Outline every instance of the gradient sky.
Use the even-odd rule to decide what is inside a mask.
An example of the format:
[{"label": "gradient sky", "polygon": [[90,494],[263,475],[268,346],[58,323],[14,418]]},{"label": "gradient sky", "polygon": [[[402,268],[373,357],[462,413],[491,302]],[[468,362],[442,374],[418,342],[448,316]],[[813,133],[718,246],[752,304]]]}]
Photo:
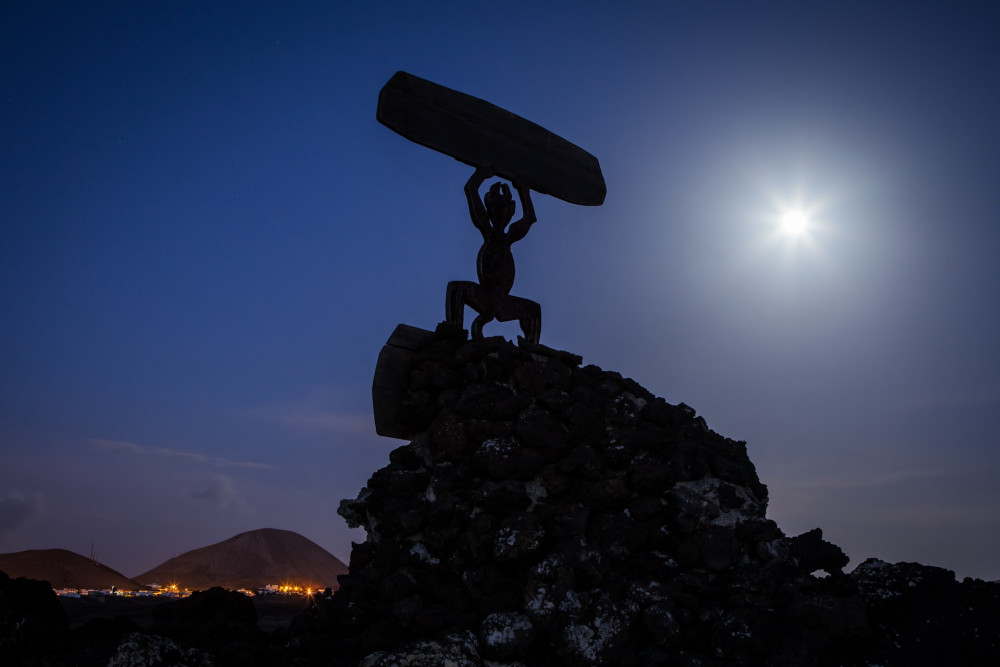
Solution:
[{"label": "gradient sky", "polygon": [[[57,547],[89,554],[132,577],[183,551],[264,526],[295,530],[347,560],[351,541],[363,539],[334,513],[340,499],[353,496],[400,442],[374,436],[369,390],[377,353],[398,322],[432,329],[443,317],[446,281],[473,278],[480,236],[470,223],[462,190],[471,168],[400,137],[374,120],[378,90],[398,69],[495,102],[582,146],[600,160],[609,189],[605,205],[588,209],[536,194],[539,222],[515,249],[518,273],[513,292],[543,304],[542,342],[633,378],[671,403],[686,402],[721,434],[744,441],[771,496],[769,515],[791,536],[818,526],[857,563],[868,557],[944,566],[961,575],[1000,580],[1000,7],[997,3],[535,2],[480,3],[40,2],[5,2],[0,9],[0,552]],[[778,219],[792,205],[809,209],[813,225],[804,239],[779,235]],[[485,333],[513,336],[515,327],[493,324]]]}]

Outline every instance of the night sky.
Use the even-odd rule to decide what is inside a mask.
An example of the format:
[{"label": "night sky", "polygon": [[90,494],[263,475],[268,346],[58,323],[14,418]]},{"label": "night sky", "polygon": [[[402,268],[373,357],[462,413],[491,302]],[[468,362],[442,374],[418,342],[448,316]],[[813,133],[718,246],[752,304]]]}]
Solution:
[{"label": "night sky", "polygon": [[[480,236],[470,222],[462,188],[472,168],[400,137],[374,120],[379,89],[401,69],[493,102],[553,131],[598,157],[609,189],[603,207],[583,207],[535,194],[538,223],[514,249],[518,273],[513,292],[543,305],[542,342],[632,378],[672,403],[686,402],[723,435],[744,441],[771,496],[769,514],[789,536],[819,527],[857,563],[868,557],[944,566],[963,576],[1000,580],[1000,6],[996,3],[537,2],[477,3],[4,2],[0,14],[0,552],[56,547],[89,554],[132,577],[181,552],[264,526],[298,531],[344,560],[363,533],[349,530],[335,511],[401,443],[374,435],[370,389],[377,353],[398,322],[432,329],[443,317],[447,281],[473,279]],[[803,234],[786,233],[780,223],[791,210],[809,217]],[[485,334],[517,335],[516,324],[492,325]]]}]

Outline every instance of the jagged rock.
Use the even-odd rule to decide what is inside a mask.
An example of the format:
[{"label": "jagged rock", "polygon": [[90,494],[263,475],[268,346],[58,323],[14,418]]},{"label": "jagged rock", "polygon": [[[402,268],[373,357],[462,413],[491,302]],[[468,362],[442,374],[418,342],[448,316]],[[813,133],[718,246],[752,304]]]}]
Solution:
[{"label": "jagged rock", "polygon": [[216,587],[203,591],[196,591],[186,598],[159,604],[153,610],[153,623],[148,630],[155,634],[165,636],[182,644],[204,651],[212,656],[216,664],[254,667],[274,664],[278,659],[278,648],[268,641],[258,626],[256,609],[250,598],[239,592]]},{"label": "jagged rock", "polygon": [[480,634],[486,655],[499,659],[510,659],[523,657],[534,638],[535,630],[534,626],[529,618],[523,614],[512,612],[499,612],[487,616],[483,621]]},{"label": "jagged rock", "polygon": [[211,667],[215,664],[210,656],[196,649],[183,647],[169,638],[139,633],[132,633],[119,645],[115,654],[108,663],[108,667]]},{"label": "jagged rock", "polygon": [[574,596],[571,604],[565,607],[567,621],[555,637],[555,652],[565,664],[584,666],[616,664],[627,664],[635,661],[628,659],[631,620],[636,610],[623,601],[615,601],[602,591],[596,590],[587,595]]},{"label": "jagged rock", "polygon": [[204,591],[196,591],[186,598],[159,604],[153,610],[154,627],[157,632],[196,645],[219,645],[257,631],[257,612],[251,600],[242,593],[215,587]]},{"label": "jagged rock", "polygon": [[1000,665],[1000,633],[997,622],[1000,617],[1000,585],[969,578],[957,583],[954,573],[946,569],[913,563],[888,563],[875,559],[868,559],[855,568],[850,577],[857,585],[866,608],[876,642],[869,655],[892,664],[933,665],[952,664]]},{"label": "jagged rock", "polygon": [[[414,437],[395,451],[354,500],[342,501],[340,512],[350,525],[365,527],[368,540],[353,548],[350,569],[335,596],[318,604],[300,623],[302,641],[320,635],[334,641],[347,660],[373,667],[434,664],[477,665],[817,665],[918,664],[930,654],[942,665],[944,653],[916,651],[917,641],[950,648],[961,664],[1000,664],[996,618],[1000,617],[1000,586],[978,582],[958,584],[938,570],[868,561],[848,576],[841,572],[848,558],[817,529],[790,539],[766,515],[767,495],[743,444],[714,433],[689,405],[670,405],[620,374],[581,364],[579,357],[537,346],[518,347],[499,338],[469,341],[444,327],[414,348],[397,418]],[[957,615],[971,631],[940,620],[926,623],[944,609]],[[920,614],[908,613],[900,600],[914,604]]]},{"label": "jagged rock", "polygon": [[478,641],[469,633],[462,635],[449,635],[441,641],[416,642],[392,651],[379,651],[364,658],[361,663],[361,667],[483,667],[477,649]]},{"label": "jagged rock", "polygon": [[798,562],[800,567],[808,571],[822,570],[829,573],[840,572],[848,564],[849,559],[843,551],[835,545],[822,539],[822,530],[817,528],[792,538],[791,543],[791,554]]}]

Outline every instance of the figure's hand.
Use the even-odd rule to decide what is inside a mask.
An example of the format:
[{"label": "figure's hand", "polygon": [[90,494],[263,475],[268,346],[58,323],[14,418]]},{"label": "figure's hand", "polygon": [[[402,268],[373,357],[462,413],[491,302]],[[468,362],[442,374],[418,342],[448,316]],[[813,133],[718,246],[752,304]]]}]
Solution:
[{"label": "figure's hand", "polygon": [[514,177],[511,181],[521,200],[521,205],[523,214],[521,219],[511,225],[508,232],[508,237],[512,243],[524,237],[530,228],[537,220],[530,195],[530,188],[518,177]]},{"label": "figure's hand", "polygon": [[486,180],[494,175],[493,167],[477,166],[474,172],[470,177],[465,186],[467,194],[471,192],[477,192],[480,187]]},{"label": "figure's hand", "polygon": [[473,224],[485,234],[489,226],[489,222],[488,215],[481,197],[479,194],[479,190],[485,180],[494,174],[492,168],[481,166],[477,166],[474,172],[470,177],[466,184],[464,189],[469,207],[470,214]]}]

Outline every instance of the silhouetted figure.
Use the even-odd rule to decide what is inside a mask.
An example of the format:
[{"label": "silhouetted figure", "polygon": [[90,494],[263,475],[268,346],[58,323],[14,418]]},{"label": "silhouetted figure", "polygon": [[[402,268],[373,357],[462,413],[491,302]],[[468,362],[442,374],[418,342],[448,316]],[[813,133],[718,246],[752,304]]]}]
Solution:
[{"label": "silhouetted figure", "polygon": [[482,234],[484,242],[477,256],[478,284],[470,281],[452,281],[448,283],[446,299],[446,319],[450,323],[462,328],[466,304],[479,313],[471,327],[472,338],[482,339],[482,327],[491,320],[504,321],[518,320],[526,340],[536,344],[540,341],[541,311],[539,304],[531,300],[509,295],[515,276],[515,265],[510,246],[525,236],[536,219],[528,188],[516,179],[513,184],[519,195],[523,213],[521,218],[507,229],[516,207],[507,183],[498,182],[492,185],[484,197],[480,199],[479,188],[486,179],[494,175],[491,170],[479,166],[464,187],[472,221]]}]

